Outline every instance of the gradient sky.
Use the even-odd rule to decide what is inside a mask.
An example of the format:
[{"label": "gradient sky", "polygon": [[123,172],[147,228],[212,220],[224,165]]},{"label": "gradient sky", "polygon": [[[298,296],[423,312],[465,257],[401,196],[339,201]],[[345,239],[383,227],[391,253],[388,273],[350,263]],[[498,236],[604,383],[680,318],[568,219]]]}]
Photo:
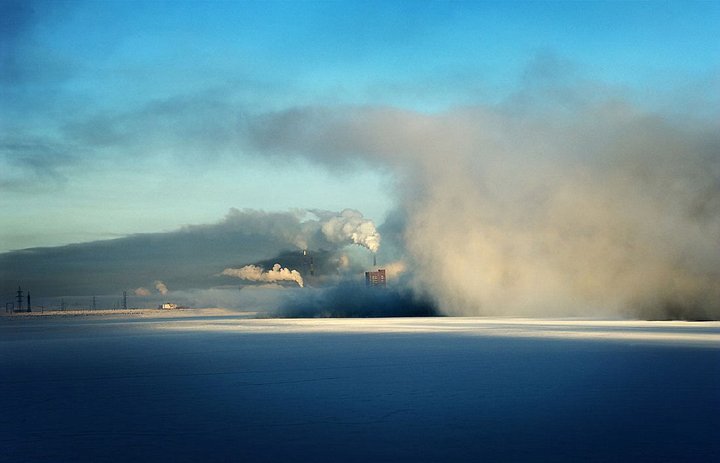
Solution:
[{"label": "gradient sky", "polygon": [[363,164],[328,169],[304,160],[258,153],[243,138],[244,116],[302,106],[374,105],[434,113],[458,106],[499,103],[516,97],[528,73],[558,72],[575,79],[601,82],[633,102],[649,107],[682,104],[682,112],[692,112],[693,103],[707,108],[708,87],[718,89],[720,65],[720,2],[158,2],[59,2],[2,2],[0,17],[0,251],[96,240],[136,233],[174,230],[183,225],[216,222],[232,207],[282,211],[290,208],[357,209],[380,224],[393,203],[391,173]]}]

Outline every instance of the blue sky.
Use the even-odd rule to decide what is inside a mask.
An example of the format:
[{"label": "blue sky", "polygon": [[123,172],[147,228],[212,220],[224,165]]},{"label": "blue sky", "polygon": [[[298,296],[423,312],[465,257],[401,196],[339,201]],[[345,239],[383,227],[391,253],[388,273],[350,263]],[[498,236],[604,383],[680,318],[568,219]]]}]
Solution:
[{"label": "blue sky", "polygon": [[262,153],[244,139],[243,124],[254,115],[297,107],[339,107],[351,105],[395,108],[432,114],[460,106],[504,104],[528,86],[528,76],[549,74],[548,78],[597,83],[640,105],[652,108],[677,106],[690,111],[717,88],[720,65],[720,2],[333,2],[3,2],[0,126],[0,251],[104,239],[135,233],[173,230],[185,224],[218,222],[231,207],[282,211],[292,208],[357,209],[379,223],[394,205],[393,173],[368,163],[320,166],[305,158]]}]

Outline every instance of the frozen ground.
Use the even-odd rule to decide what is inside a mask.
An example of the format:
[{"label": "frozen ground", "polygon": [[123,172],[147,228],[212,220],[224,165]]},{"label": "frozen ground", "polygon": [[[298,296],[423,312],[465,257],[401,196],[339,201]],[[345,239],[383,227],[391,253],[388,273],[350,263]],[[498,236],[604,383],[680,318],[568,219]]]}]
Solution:
[{"label": "frozen ground", "polygon": [[444,318],[256,320],[242,314],[218,310],[169,312],[155,311],[117,315],[0,317],[0,461],[453,461],[720,461],[720,323],[650,322]]}]

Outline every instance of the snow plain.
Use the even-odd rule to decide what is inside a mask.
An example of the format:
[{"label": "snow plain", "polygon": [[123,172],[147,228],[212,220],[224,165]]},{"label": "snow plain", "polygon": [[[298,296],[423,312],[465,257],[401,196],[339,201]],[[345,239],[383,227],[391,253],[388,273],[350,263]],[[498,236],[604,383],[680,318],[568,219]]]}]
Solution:
[{"label": "snow plain", "polygon": [[456,318],[312,319],[254,319],[252,314],[213,309],[170,312],[149,311],[122,314],[0,317],[0,461],[428,461],[720,461],[720,323]]}]

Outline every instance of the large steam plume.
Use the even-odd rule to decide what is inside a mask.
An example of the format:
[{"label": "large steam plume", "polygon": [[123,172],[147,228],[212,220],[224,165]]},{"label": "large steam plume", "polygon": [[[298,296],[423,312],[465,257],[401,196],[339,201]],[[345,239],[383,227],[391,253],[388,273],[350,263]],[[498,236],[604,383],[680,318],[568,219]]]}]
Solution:
[{"label": "large steam plume", "polygon": [[297,108],[258,117],[249,126],[249,135],[257,148],[277,154],[297,153],[338,169],[359,158],[394,169],[397,173],[403,242],[414,288],[431,296],[447,314],[592,315],[618,313],[655,318],[720,318],[720,128],[716,122],[693,121],[693,125],[641,110],[618,100],[594,101],[574,92],[561,93],[566,97],[555,105],[468,107],[433,115],[381,107]]},{"label": "large steam plume", "polygon": [[279,264],[275,264],[271,270],[266,271],[262,268],[254,265],[248,265],[238,269],[232,268],[226,268],[220,273],[223,275],[236,277],[244,280],[258,282],[267,282],[272,283],[280,281],[295,281],[300,287],[304,286],[303,278],[297,270],[292,270],[283,267]]},{"label": "large steam plume", "polygon": [[322,233],[329,242],[342,244],[351,242],[365,247],[374,253],[378,251],[381,238],[372,221],[363,217],[363,214],[358,211],[350,209],[345,209],[339,214],[317,210],[310,211],[321,219],[320,226]]}]

